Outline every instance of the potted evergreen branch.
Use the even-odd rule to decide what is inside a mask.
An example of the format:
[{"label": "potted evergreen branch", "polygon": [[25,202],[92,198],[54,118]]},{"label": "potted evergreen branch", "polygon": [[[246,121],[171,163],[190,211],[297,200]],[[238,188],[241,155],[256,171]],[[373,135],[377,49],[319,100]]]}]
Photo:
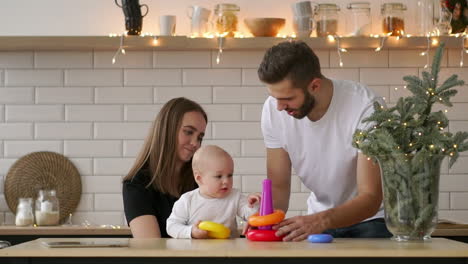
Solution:
[{"label": "potted evergreen branch", "polygon": [[400,98],[394,107],[385,108],[377,102],[373,105],[376,111],[362,122],[369,122],[370,128],[363,130],[356,130],[353,136],[353,146],[359,149],[366,155],[379,163],[381,170],[384,202],[385,218],[388,229],[394,235],[393,239],[400,241],[429,239],[437,222],[440,167],[443,158],[447,156],[450,160],[449,165],[453,165],[460,153],[468,149],[468,132],[459,132],[455,134],[445,131],[448,124],[448,119],[443,111],[432,111],[433,104],[439,103],[451,107],[450,98],[458,92],[452,87],[464,85],[463,81],[458,79],[457,75],[452,75],[438,87],[438,77],[444,44],[438,47],[433,60],[431,72],[422,72],[422,79],[416,76],[405,76],[406,86],[414,95]]}]

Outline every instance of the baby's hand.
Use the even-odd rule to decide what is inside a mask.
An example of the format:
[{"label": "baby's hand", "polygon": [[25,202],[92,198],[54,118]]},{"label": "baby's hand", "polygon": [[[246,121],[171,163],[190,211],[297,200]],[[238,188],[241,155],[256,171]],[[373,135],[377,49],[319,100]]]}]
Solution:
[{"label": "baby's hand", "polygon": [[208,231],[199,229],[198,226],[199,225],[201,221],[197,221],[192,227],[191,234],[192,238],[200,239],[204,239],[208,238]]},{"label": "baby's hand", "polygon": [[261,194],[259,193],[252,193],[254,194],[250,194],[247,199],[248,199],[248,203],[250,208],[254,208],[253,207],[257,202],[260,203],[261,198]]}]

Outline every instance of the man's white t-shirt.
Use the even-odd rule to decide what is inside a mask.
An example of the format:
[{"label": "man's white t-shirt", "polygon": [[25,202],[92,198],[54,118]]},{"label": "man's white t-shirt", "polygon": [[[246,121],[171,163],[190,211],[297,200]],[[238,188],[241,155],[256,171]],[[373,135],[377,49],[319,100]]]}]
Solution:
[{"label": "man's white t-shirt", "polygon": [[[268,97],[263,107],[261,123],[266,148],[282,148],[288,152],[294,171],[301,179],[305,186],[312,191],[307,201],[308,215],[336,207],[353,198],[357,195],[357,179],[356,174],[358,150],[352,146],[352,137],[357,128],[362,129],[368,127],[370,123],[362,123],[361,120],[369,116],[374,110],[373,103],[377,101],[384,105],[383,99],[375,95],[373,91],[364,85],[356,82],[343,80],[332,80],[333,86],[333,96],[328,110],[320,120],[314,122],[307,118],[297,119],[289,115],[284,111],[277,111],[277,100],[272,97]],[[378,213],[369,219],[383,217],[383,208],[381,207]]]}]

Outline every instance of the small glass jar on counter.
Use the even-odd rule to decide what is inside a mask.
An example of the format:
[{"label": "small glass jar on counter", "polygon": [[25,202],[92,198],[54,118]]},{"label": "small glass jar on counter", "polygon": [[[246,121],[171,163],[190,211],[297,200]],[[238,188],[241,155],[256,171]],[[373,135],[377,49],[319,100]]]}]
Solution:
[{"label": "small glass jar on counter", "polygon": [[368,36],[371,34],[372,26],[372,22],[370,10],[370,2],[352,2],[347,5],[348,13],[346,26],[347,30],[347,35],[354,36]]},{"label": "small glass jar on counter", "polygon": [[383,33],[390,36],[403,36],[405,31],[405,24],[404,11],[407,9],[405,5],[401,3],[384,3],[381,7],[381,13],[383,18],[382,21],[382,25]]},{"label": "small glass jar on counter", "polygon": [[237,14],[240,10],[239,6],[235,4],[224,3],[222,4],[216,4],[214,12],[215,16],[214,17],[215,21],[214,22],[217,33],[224,35],[228,37],[234,37],[234,33],[238,30],[238,19]]},{"label": "small glass jar on counter", "polygon": [[36,201],[35,208],[35,212],[36,224],[40,226],[44,226],[59,225],[59,202],[57,198],[55,190],[40,190],[39,195]]},{"label": "small glass jar on counter", "polygon": [[19,198],[19,199],[16,211],[15,221],[15,225],[18,226],[30,226],[34,224],[33,203],[33,199],[31,198]]},{"label": "small glass jar on counter", "polygon": [[336,4],[328,3],[324,3],[322,4],[318,4],[315,10],[315,14],[316,28],[317,37],[325,37],[329,35],[336,35],[338,31],[338,13],[340,9]]}]

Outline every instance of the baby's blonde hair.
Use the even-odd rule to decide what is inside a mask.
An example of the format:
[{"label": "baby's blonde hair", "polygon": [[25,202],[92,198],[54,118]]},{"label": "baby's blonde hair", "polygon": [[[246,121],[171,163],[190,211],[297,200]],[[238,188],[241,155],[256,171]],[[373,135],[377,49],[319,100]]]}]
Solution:
[{"label": "baby's blonde hair", "polygon": [[233,159],[232,158],[229,153],[228,153],[223,149],[222,148],[215,145],[207,145],[199,148],[195,153],[192,160],[192,169],[194,173],[194,176],[201,173],[206,165],[207,165],[207,162],[213,162],[217,159],[219,159],[222,157],[228,157],[229,159]]}]

